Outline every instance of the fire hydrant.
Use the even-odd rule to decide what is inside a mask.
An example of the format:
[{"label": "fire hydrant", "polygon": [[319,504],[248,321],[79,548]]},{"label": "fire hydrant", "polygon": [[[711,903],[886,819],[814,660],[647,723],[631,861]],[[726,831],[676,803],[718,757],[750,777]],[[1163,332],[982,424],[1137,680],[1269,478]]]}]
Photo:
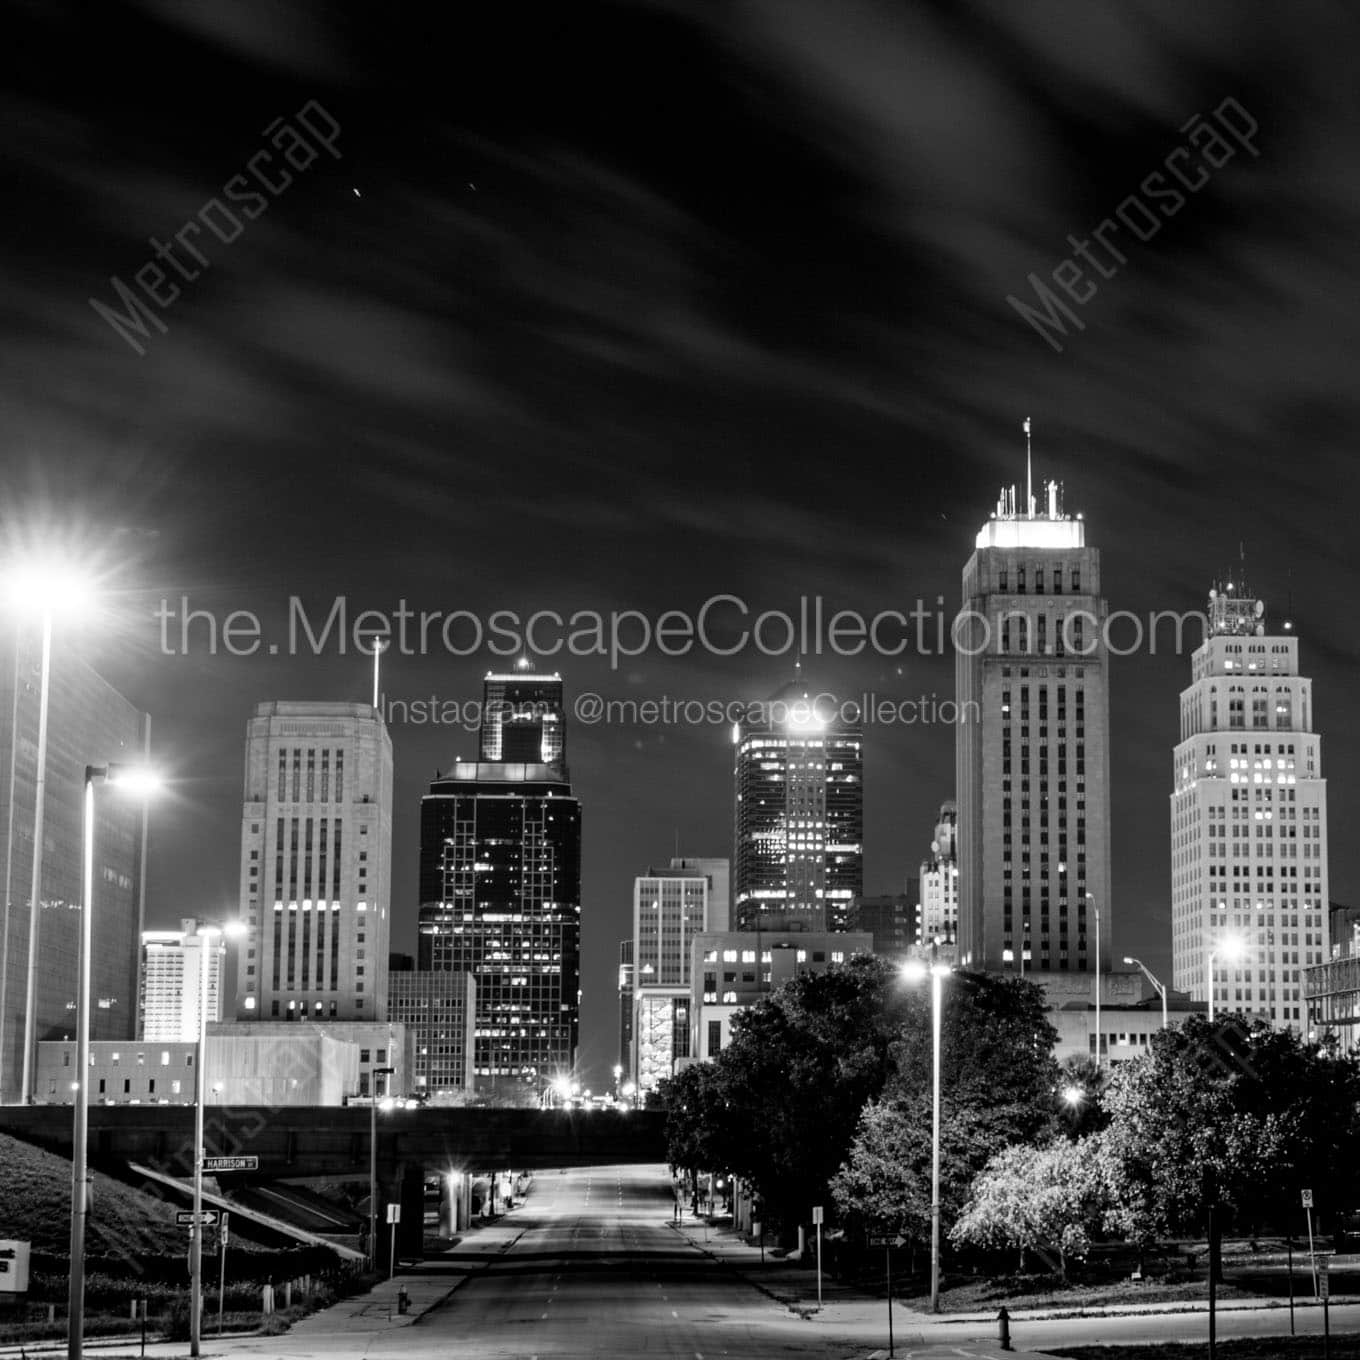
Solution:
[{"label": "fire hydrant", "polygon": [[398,1305],[398,1313],[404,1315],[409,1311],[410,1301],[410,1297],[407,1289],[404,1285],[399,1288],[397,1297]]},{"label": "fire hydrant", "polygon": [[1003,1305],[998,1313],[999,1343],[1001,1351],[1011,1351],[1010,1324],[1009,1313]]}]

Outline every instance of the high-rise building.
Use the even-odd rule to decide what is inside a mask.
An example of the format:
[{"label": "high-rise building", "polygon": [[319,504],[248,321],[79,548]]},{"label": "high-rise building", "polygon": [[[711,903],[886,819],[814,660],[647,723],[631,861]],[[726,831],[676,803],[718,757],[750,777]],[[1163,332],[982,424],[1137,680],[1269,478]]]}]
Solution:
[{"label": "high-rise building", "polygon": [[736,929],[817,930],[847,928],[853,900],[863,892],[862,732],[837,706],[798,679],[773,694],[755,720],[734,728],[735,759],[734,912]]},{"label": "high-rise building", "polygon": [[390,972],[388,1009],[390,1021],[404,1024],[412,1039],[414,1091],[438,1100],[442,1096],[472,1089],[476,994],[475,978],[469,973],[440,969],[428,971],[405,968]]},{"label": "high-rise building", "polygon": [[1215,1010],[1242,1010],[1281,1026],[1301,1029],[1308,1018],[1302,971],[1329,958],[1329,924],[1326,789],[1309,679],[1299,675],[1297,638],[1290,632],[1266,635],[1263,604],[1238,580],[1210,590],[1207,637],[1192,655],[1192,681],[1180,696],[1180,740],[1175,749],[1171,821],[1174,986],[1204,1001],[1212,984]]},{"label": "high-rise building", "polygon": [[191,918],[182,920],[180,931],[146,931],[142,933],[142,958],[139,997],[138,1035],[143,1041],[197,1042],[200,1030],[200,1013],[204,987],[205,950],[207,972],[205,1022],[216,1022],[222,1018],[223,952],[218,939],[197,934],[197,922]]},{"label": "high-rise building", "polygon": [[[42,859],[33,972],[34,1010],[30,1052],[30,1089],[36,1069],[37,1043],[74,1034],[82,901],[83,790],[86,766],[146,760],[150,720],[92,671],[58,628],[51,654]],[[0,1101],[22,1100],[30,951],[31,895],[36,800],[41,648],[35,629],[18,635],[12,627],[0,631],[0,789],[0,854],[5,880],[0,907]],[[143,927],[146,806],[110,788],[98,788],[95,801],[91,1036],[97,1040],[131,1039],[136,1030],[140,933]]]},{"label": "high-rise building", "polygon": [[674,1075],[679,1061],[689,1056],[690,1024],[690,943],[695,935],[712,929],[726,929],[729,913],[729,863],[724,859],[676,858],[664,869],[653,868],[635,879],[633,961],[634,1012],[633,1035],[634,1063],[633,1078],[643,1095],[654,1089],[660,1080]]},{"label": "high-rise building", "polygon": [[958,912],[957,805],[952,799],[942,804],[927,858],[921,862],[919,877],[919,900],[915,940],[920,944],[953,943],[957,940]]},{"label": "high-rise building", "polygon": [[243,1020],[385,1020],[389,939],[392,766],[391,739],[379,711],[366,704],[280,701],[260,703],[247,727],[239,916],[246,929],[238,954],[236,1016]]},{"label": "high-rise building", "polygon": [[[581,808],[571,788],[565,756],[561,676],[540,676],[522,668],[512,674],[487,675],[479,753],[498,752],[500,758],[458,763],[436,779],[422,802],[418,962],[421,970],[443,969],[474,974],[476,982],[474,1069],[477,1086],[497,1090],[518,1082],[538,1089],[572,1069],[578,1040]],[[488,733],[488,723],[498,724],[498,734]]]},{"label": "high-rise building", "polygon": [[985,970],[1091,971],[1096,967],[1097,931],[1103,972],[1111,953],[1107,646],[1098,549],[1086,545],[1084,521],[1063,513],[1059,484],[1050,481],[1020,508],[1014,487],[1002,494],[995,511],[980,531],[962,577],[963,609],[956,624],[956,780],[958,804],[959,960],[964,967]]}]

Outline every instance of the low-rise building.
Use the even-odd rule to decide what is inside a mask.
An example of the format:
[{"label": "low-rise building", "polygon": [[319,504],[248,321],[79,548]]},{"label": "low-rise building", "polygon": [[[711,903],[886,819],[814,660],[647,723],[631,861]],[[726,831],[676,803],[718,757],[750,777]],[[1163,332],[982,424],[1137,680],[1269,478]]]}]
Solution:
[{"label": "low-rise building", "polygon": [[874,937],[868,932],[751,931],[747,932],[701,932],[691,940],[689,1061],[708,1061],[730,1043],[732,1017],[793,978],[808,973],[821,973],[855,955],[874,953]]},{"label": "low-rise building", "polygon": [[[1100,1062],[1114,1064],[1148,1054],[1153,1037],[1164,1025],[1162,997],[1140,971],[1108,971],[1099,975],[1101,1004],[1099,1020]],[[1041,987],[1046,995],[1048,1016],[1058,1033],[1053,1055],[1061,1063],[1073,1058],[1095,1061],[1097,1053],[1096,978],[1095,973],[1027,972],[1025,978]],[[1169,989],[1165,1017],[1167,1026],[1180,1026],[1192,1014],[1205,1014],[1206,1005]]]},{"label": "low-rise building", "polygon": [[474,1085],[473,1061],[476,1007],[476,980],[471,971],[405,969],[389,973],[388,1016],[411,1036],[412,1065],[410,1092],[425,1095],[436,1101],[454,1093],[471,1090]]}]

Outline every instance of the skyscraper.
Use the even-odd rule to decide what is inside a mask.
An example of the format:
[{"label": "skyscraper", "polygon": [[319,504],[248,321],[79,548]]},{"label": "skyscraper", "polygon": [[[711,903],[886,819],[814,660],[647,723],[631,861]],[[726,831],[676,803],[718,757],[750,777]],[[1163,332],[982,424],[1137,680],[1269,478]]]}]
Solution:
[{"label": "skyscraper", "polygon": [[863,888],[862,732],[825,695],[820,697],[798,678],[767,700],[756,721],[735,727],[735,826],[734,909],[736,930],[847,929],[852,904]]},{"label": "skyscraper", "polygon": [[634,1079],[642,1093],[652,1091],[661,1079],[674,1075],[679,1061],[690,1056],[690,944],[696,934],[728,928],[729,865],[725,859],[674,858],[665,869],[652,868],[634,880],[633,982],[635,1017],[632,1030],[635,1061]]},{"label": "skyscraper", "polygon": [[139,1005],[138,1036],[145,1041],[196,1042],[199,1036],[204,959],[203,950],[207,949],[207,991],[206,1022],[216,1022],[222,1018],[223,954],[218,940],[196,934],[197,921],[185,918],[179,931],[143,931]]},{"label": "skyscraper", "polygon": [[247,930],[238,955],[236,1013],[241,1020],[385,1020],[389,936],[392,773],[392,742],[380,713],[368,704],[281,701],[258,704],[247,728],[239,915]]},{"label": "skyscraper", "polygon": [[1019,508],[1015,488],[1003,492],[994,513],[980,531],[962,577],[963,608],[955,629],[958,718],[956,730],[960,963],[972,969],[1090,971],[1096,967],[1095,913],[1099,913],[1102,972],[1110,959],[1110,898],[1107,653],[1098,549],[1086,546],[1083,520],[1064,514],[1057,482],[1042,487],[1042,506],[1031,493]]},{"label": "skyscraper", "polygon": [[953,800],[947,800],[941,806],[931,843],[930,853],[921,863],[919,875],[919,910],[916,925],[916,939],[919,944],[953,943],[957,940],[958,911],[957,805]]},{"label": "skyscraper", "polygon": [[1298,673],[1298,639],[1290,632],[1266,636],[1263,605],[1240,580],[1210,590],[1207,636],[1192,657],[1192,682],[1180,695],[1180,740],[1175,750],[1171,819],[1174,986],[1207,1000],[1212,970],[1215,1006],[1261,1016],[1282,1027],[1301,1028],[1307,1017],[1303,970],[1328,958],[1329,934],[1326,790],[1312,704],[1311,681]]},{"label": "skyscraper", "polygon": [[478,1087],[507,1091],[516,1082],[536,1090],[572,1068],[578,1039],[581,808],[572,791],[566,762],[561,677],[522,670],[486,677],[479,751],[486,759],[458,763],[436,779],[422,802],[418,967],[473,973],[477,982],[473,1069]]},{"label": "skyscraper", "polygon": [[[50,673],[47,765],[44,804],[44,842],[34,977],[35,1004],[32,1061],[36,1063],[36,1044],[74,1033],[80,929],[84,775],[87,764],[145,761],[151,722],[83,661],[59,631],[54,640]],[[40,647],[38,637],[0,629],[0,847],[6,884],[0,906],[0,1100],[21,1100],[29,972],[30,888],[33,860],[39,708]],[[140,933],[143,925],[146,806],[102,788],[96,796],[91,1029],[92,1039],[132,1039],[136,1025]]]}]

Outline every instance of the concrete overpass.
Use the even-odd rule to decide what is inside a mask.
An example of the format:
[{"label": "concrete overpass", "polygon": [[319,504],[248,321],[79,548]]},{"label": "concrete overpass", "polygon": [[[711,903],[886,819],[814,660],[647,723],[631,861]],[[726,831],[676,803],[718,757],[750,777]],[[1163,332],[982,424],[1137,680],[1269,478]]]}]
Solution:
[{"label": "concrete overpass", "polygon": [[[419,1257],[425,1177],[445,1172],[531,1171],[597,1165],[665,1162],[664,1112],[564,1111],[426,1107],[377,1113],[377,1164],[380,1200],[403,1204],[399,1252]],[[366,1180],[369,1175],[371,1111],[370,1107],[208,1107],[205,1111],[205,1154],[258,1156],[258,1171],[223,1173],[221,1184],[311,1178]],[[92,1164],[115,1172],[135,1163],[175,1179],[192,1177],[194,1110],[189,1105],[121,1105],[89,1107],[89,1156]],[[0,1131],[68,1158],[71,1152],[73,1108],[68,1105],[0,1106]]]}]

